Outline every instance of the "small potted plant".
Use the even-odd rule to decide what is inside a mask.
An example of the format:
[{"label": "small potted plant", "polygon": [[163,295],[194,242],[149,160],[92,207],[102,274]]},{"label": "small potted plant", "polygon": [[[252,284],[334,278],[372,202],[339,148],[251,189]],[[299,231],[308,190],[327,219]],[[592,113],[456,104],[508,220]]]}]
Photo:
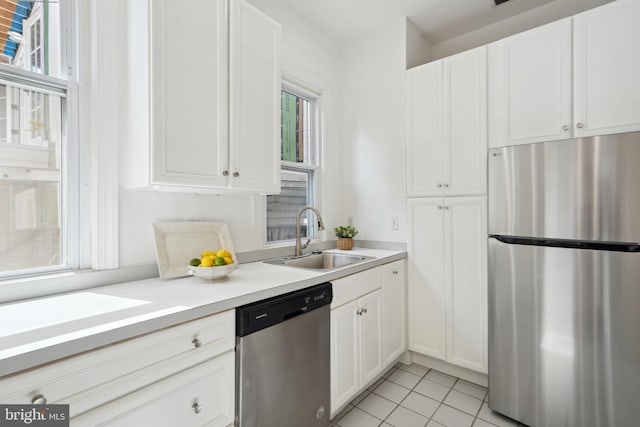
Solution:
[{"label": "small potted plant", "polygon": [[357,229],[352,226],[339,226],[334,228],[335,235],[338,238],[337,243],[337,248],[343,250],[351,250],[354,244],[353,241],[353,237],[357,235],[358,233]]}]

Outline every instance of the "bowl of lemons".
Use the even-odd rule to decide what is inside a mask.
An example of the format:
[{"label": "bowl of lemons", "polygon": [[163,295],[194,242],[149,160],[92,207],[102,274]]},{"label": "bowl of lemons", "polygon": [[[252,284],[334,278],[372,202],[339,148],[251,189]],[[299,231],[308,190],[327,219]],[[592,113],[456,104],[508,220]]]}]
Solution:
[{"label": "bowl of lemons", "polygon": [[190,260],[189,270],[191,274],[198,277],[203,280],[210,281],[217,280],[221,280],[225,278],[236,269],[237,263],[234,259],[232,253],[224,248],[216,251],[212,251],[206,250],[202,252],[200,258],[194,258]]}]

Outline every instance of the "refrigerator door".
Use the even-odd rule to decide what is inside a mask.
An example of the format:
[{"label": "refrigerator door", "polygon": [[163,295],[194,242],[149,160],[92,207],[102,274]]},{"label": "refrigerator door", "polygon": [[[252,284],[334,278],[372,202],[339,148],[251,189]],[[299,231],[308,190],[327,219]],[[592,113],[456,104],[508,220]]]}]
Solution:
[{"label": "refrigerator door", "polygon": [[530,426],[601,427],[637,425],[640,396],[637,391],[640,380],[640,284],[640,253],[632,253],[506,244],[490,237],[489,245],[489,407]]},{"label": "refrigerator door", "polygon": [[640,223],[637,219],[640,211],[640,132],[507,147],[489,150],[488,164],[489,178],[489,234],[594,241],[621,242],[640,242]]}]

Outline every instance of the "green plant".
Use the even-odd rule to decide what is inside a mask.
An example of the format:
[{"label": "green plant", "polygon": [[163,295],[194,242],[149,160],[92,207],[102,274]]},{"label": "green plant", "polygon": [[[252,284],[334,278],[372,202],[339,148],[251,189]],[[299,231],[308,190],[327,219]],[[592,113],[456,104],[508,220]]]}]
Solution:
[{"label": "green plant", "polygon": [[356,228],[352,226],[339,226],[334,228],[334,230],[336,237],[341,238],[352,238],[358,234],[358,232]]}]

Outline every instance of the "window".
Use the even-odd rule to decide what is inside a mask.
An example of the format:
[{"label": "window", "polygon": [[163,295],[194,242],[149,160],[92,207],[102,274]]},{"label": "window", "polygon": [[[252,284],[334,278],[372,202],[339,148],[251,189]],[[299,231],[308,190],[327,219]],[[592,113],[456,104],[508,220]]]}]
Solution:
[{"label": "window", "polygon": [[61,28],[71,22],[69,1],[62,0],[50,1],[0,1],[0,6],[10,23],[0,27],[0,277],[57,270],[77,266],[77,244],[70,236],[77,236],[77,219],[73,206],[77,206],[77,157],[77,150],[68,137],[70,122],[72,80],[60,70],[66,70],[65,45],[69,44],[62,36]]},{"label": "window", "polygon": [[[300,208],[307,205],[314,205],[316,189],[318,140],[318,126],[317,97],[308,92],[290,85],[286,84],[281,92],[281,133],[282,137],[281,150],[281,194],[267,196],[267,242],[275,242],[296,239],[296,216]],[[301,219],[301,237],[312,238],[318,234],[313,212],[307,210]]]}]

